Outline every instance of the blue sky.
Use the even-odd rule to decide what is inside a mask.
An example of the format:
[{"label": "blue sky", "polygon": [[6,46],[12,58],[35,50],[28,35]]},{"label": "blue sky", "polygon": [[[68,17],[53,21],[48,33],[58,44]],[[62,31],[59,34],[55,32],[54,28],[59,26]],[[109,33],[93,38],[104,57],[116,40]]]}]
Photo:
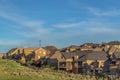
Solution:
[{"label": "blue sky", "polygon": [[22,46],[29,47],[38,47],[38,41],[42,39],[42,46],[53,45],[59,48],[65,47],[71,45],[79,45],[88,42],[96,42],[94,43],[106,42],[116,40],[120,41],[120,36],[119,38],[120,30],[120,0],[0,0],[0,52],[6,52],[10,49],[16,47],[24,47]]}]

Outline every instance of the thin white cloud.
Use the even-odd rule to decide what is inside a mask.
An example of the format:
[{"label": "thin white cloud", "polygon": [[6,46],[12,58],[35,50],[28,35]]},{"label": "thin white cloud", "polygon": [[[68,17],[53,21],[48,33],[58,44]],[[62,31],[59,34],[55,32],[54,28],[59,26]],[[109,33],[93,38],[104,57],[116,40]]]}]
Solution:
[{"label": "thin white cloud", "polygon": [[39,26],[40,27],[43,23],[44,25],[43,21],[35,21],[29,20],[26,18],[22,16],[16,15],[18,16],[10,15],[11,14],[3,11],[0,11],[0,17],[8,20],[13,21],[23,26],[28,27],[38,27]]},{"label": "thin white cloud", "polygon": [[0,40],[0,45],[4,46],[2,45],[6,46],[10,46],[11,45],[16,46],[25,42],[22,40]]},{"label": "thin white cloud", "polygon": [[97,8],[88,7],[87,9],[92,13],[95,15],[100,16],[119,16],[120,14],[120,10],[104,10],[104,11]]},{"label": "thin white cloud", "polygon": [[105,27],[99,27],[97,28],[89,28],[88,31],[96,34],[96,33],[109,34],[119,34],[120,33],[119,30],[111,28]]},{"label": "thin white cloud", "polygon": [[66,24],[64,23],[62,24],[63,23],[59,24],[52,25],[56,28],[61,29],[68,29],[75,28],[73,29],[78,28],[76,29],[80,28],[84,28],[82,29],[89,27],[87,28],[98,27],[104,26],[104,23],[97,21],[91,20],[87,20],[89,21],[81,21],[77,23],[66,23]]},{"label": "thin white cloud", "polygon": [[67,37],[68,38],[72,38],[74,36],[80,36],[84,35],[85,37],[91,35],[101,35],[99,34],[104,35],[102,34],[106,35],[110,35],[111,34],[115,36],[119,34],[120,34],[119,29],[120,28],[115,27],[117,28],[113,27],[116,25],[117,27],[118,23],[117,25],[115,24],[110,23],[106,21],[104,22],[105,21],[90,20],[88,21],[82,21],[78,23],[71,23],[73,24],[69,23],[65,23],[68,25],[64,25],[64,22],[63,24],[59,24],[55,26],[56,28],[61,29],[62,29],[62,34],[57,34],[60,35],[63,37],[64,35],[65,39]]},{"label": "thin white cloud", "polygon": [[54,27],[63,29],[68,28],[74,28],[79,26],[81,24],[79,23],[69,23],[65,24],[59,24],[53,25]]}]

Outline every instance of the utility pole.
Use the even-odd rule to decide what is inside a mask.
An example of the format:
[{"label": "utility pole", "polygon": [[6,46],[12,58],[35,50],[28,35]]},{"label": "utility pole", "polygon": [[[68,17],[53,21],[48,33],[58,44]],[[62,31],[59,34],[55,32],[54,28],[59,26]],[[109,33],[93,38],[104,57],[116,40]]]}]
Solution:
[{"label": "utility pole", "polygon": [[41,40],[39,40],[39,48],[41,48]]}]

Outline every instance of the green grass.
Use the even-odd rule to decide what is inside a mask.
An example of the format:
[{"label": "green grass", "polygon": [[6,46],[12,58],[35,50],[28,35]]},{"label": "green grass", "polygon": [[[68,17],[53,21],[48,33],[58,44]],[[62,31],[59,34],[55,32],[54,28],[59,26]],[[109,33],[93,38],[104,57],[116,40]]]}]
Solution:
[{"label": "green grass", "polygon": [[22,66],[18,63],[14,62],[16,61],[4,60],[0,60],[0,80],[43,80],[40,76],[39,78],[39,74],[35,71],[26,67]]}]

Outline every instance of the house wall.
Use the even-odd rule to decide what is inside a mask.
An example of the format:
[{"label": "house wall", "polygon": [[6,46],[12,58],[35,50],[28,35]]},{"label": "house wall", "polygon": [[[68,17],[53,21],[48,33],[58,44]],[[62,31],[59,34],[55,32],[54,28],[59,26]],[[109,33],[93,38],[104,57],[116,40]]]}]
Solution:
[{"label": "house wall", "polygon": [[109,45],[104,46],[108,49],[109,47],[110,49],[110,45]]},{"label": "house wall", "polygon": [[109,55],[111,55],[115,52],[111,51],[113,52],[109,52]]},{"label": "house wall", "polygon": [[116,63],[116,65],[120,65],[120,60],[117,60]]},{"label": "house wall", "polygon": [[24,48],[20,48],[18,51],[19,54],[22,54],[24,52],[23,49]]},{"label": "house wall", "polygon": [[66,69],[67,71],[72,70],[73,66],[72,68],[72,62],[70,61],[66,61]]},{"label": "house wall", "polygon": [[59,64],[57,59],[51,59],[49,60],[48,61],[48,65],[55,67],[55,69],[58,69],[60,67],[58,66]]},{"label": "house wall", "polygon": [[37,49],[39,50],[35,51],[34,55],[35,53],[35,59],[34,60],[36,61],[40,59],[41,58],[46,56],[46,50],[42,49]]},{"label": "house wall", "polygon": [[[102,65],[103,68],[105,60],[97,60],[97,61],[99,64],[99,69]],[[95,62],[95,60],[87,60],[86,63],[89,65],[93,62]],[[84,63],[85,63],[85,62],[84,62]]]},{"label": "house wall", "polygon": [[69,71],[67,70],[72,70],[72,59],[65,59],[67,60],[63,62],[67,63],[65,65],[66,70]]},{"label": "house wall", "polygon": [[26,62],[26,61],[25,57],[21,57],[21,63],[25,64]]},{"label": "house wall", "polygon": [[115,45],[113,46],[120,49],[120,45]]},{"label": "house wall", "polygon": [[109,68],[111,74],[116,74],[117,72],[117,68],[119,68],[115,65],[111,65]]},{"label": "house wall", "polygon": [[23,51],[26,56],[32,53],[34,50],[25,50]]},{"label": "house wall", "polygon": [[70,48],[70,52],[75,51],[77,49],[75,48]]},{"label": "house wall", "polygon": [[95,60],[88,60],[85,62],[89,65]]},{"label": "house wall", "polygon": [[104,66],[104,64],[105,60],[98,60],[99,64],[99,68]]},{"label": "house wall", "polygon": [[81,48],[81,51],[92,50],[94,49],[87,47],[89,48]]},{"label": "house wall", "polygon": [[66,62],[72,62],[74,60],[70,59],[66,59]]},{"label": "house wall", "polygon": [[82,49],[81,47],[81,51],[90,50],[88,49]]},{"label": "house wall", "polygon": [[2,54],[0,54],[0,59],[2,59],[4,55]]}]

